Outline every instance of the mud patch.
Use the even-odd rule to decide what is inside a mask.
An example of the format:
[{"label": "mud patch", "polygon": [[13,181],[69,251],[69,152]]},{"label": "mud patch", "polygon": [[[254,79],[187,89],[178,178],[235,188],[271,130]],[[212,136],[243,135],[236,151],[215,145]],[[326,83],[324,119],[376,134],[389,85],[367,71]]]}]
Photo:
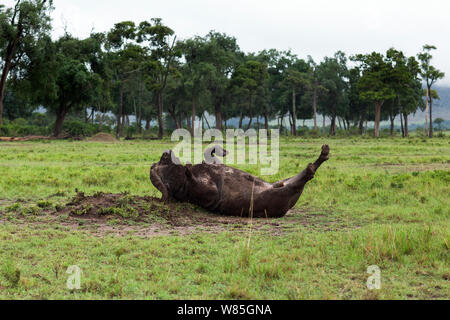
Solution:
[{"label": "mud patch", "polygon": [[32,225],[41,228],[63,228],[69,231],[84,231],[91,235],[98,236],[112,235],[117,236],[135,236],[148,238],[163,235],[181,236],[196,233],[214,233],[227,232],[240,233],[259,232],[271,235],[283,235],[302,228],[317,229],[324,231],[333,231],[343,229],[342,221],[330,210],[325,212],[319,210],[315,212],[311,209],[303,210],[296,209],[289,212],[283,219],[254,219],[223,216],[210,213],[191,204],[179,203],[164,204],[159,198],[136,196],[128,194],[109,194],[99,193],[89,196],[81,192],[77,192],[76,196],[65,205],[46,206],[40,211],[24,210],[28,215],[18,213],[13,223],[28,226]]},{"label": "mud patch", "polygon": [[108,194],[98,193],[92,196],[86,196],[80,191],[72,200],[63,207],[57,208],[57,217],[65,219],[65,223],[75,223],[84,228],[96,229],[96,233],[105,234],[111,233],[120,235],[133,234],[147,237],[152,236],[169,234],[174,235],[183,235],[198,232],[219,232],[227,230],[245,230],[252,222],[249,218],[227,217],[209,213],[191,204],[179,203],[166,204],[159,199],[152,197],[143,197],[126,194]]}]

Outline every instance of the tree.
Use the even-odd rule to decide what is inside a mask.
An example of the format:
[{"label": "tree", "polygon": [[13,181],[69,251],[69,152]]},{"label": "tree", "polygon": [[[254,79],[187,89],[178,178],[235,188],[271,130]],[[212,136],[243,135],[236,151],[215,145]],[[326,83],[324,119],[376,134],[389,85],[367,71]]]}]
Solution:
[{"label": "tree", "polygon": [[212,72],[213,67],[203,58],[206,50],[207,44],[205,39],[200,37],[194,37],[179,44],[183,53],[184,58],[186,62],[181,71],[183,75],[185,91],[187,99],[191,102],[192,106],[191,117],[192,115],[191,126],[192,133],[194,133],[195,127],[195,121],[198,114],[203,114],[205,108],[199,109],[199,104],[204,99],[207,94],[208,79]]},{"label": "tree", "polygon": [[275,118],[280,111],[278,98],[281,90],[284,90],[282,83],[282,72],[279,62],[283,54],[275,49],[274,49],[260,51],[255,58],[256,59],[267,66],[267,76],[263,86],[263,94],[259,96],[258,106],[260,107],[260,113],[264,119],[265,130],[269,130],[269,120]]},{"label": "tree", "polygon": [[159,124],[158,138],[162,139],[164,134],[163,111],[163,97],[169,75],[174,71],[173,66],[177,58],[181,56],[181,52],[180,48],[176,47],[176,38],[173,30],[163,24],[161,19],[157,18],[153,18],[151,22],[145,21],[140,23],[137,36],[138,42],[147,45],[147,49],[151,58],[152,62],[151,70],[152,76],[151,88],[155,93],[157,101],[158,113],[158,126]]},{"label": "tree", "polygon": [[36,44],[41,38],[48,34],[50,28],[51,30],[49,13],[52,8],[52,0],[16,0],[15,7],[5,9],[4,5],[0,5],[0,66],[1,70],[0,87],[0,130],[2,125],[3,105],[8,76],[10,72],[25,68],[34,57]]},{"label": "tree", "polygon": [[313,93],[313,112],[314,128],[314,132],[318,133],[317,132],[318,130],[317,120],[318,102],[318,98],[319,92],[323,92],[325,89],[324,87],[320,86],[317,71],[317,65],[314,61],[311,56],[308,56],[308,62],[310,66],[311,70],[312,79]]},{"label": "tree", "polygon": [[255,115],[255,103],[256,97],[264,94],[263,90],[264,83],[268,76],[267,67],[266,65],[258,61],[253,60],[249,60],[244,64],[238,67],[237,68],[232,77],[232,84],[237,87],[244,91],[248,99],[248,113],[250,120],[248,125],[247,130],[251,127],[253,119]]},{"label": "tree", "polygon": [[[284,117],[288,114],[291,121],[291,132],[293,131],[292,116],[292,108],[293,104],[291,100],[292,94],[291,88],[285,80],[288,68],[289,68],[295,56],[289,51],[283,51],[281,52],[274,49],[260,52],[259,56],[263,59],[268,66],[269,79],[268,80],[266,93],[268,109],[267,107],[264,113],[268,116],[273,116],[278,118],[279,128],[283,133],[284,127]],[[268,122],[266,126],[268,128]]]},{"label": "tree", "polygon": [[443,124],[445,120],[442,118],[438,118],[434,121],[438,126],[438,130],[441,131],[442,131],[442,124]]},{"label": "tree", "polygon": [[404,137],[408,136],[408,115],[411,113],[416,111],[420,104],[422,91],[419,76],[419,64],[414,57],[407,58],[402,51],[399,51],[392,48],[387,51],[386,56],[387,61],[391,63],[392,68],[391,85],[395,93],[395,98],[388,101],[389,117],[391,121],[391,135],[394,135],[394,121],[396,116],[400,114],[404,121],[403,134]]},{"label": "tree", "polygon": [[[421,72],[422,78],[426,83],[427,88],[427,92],[431,93],[433,85],[439,80],[444,78],[445,74],[431,65],[431,61],[433,57],[430,51],[438,49],[434,46],[430,45],[424,45],[422,53],[418,54],[418,57],[421,62]],[[433,136],[433,120],[432,116],[433,102],[433,97],[429,94],[427,96],[427,101],[429,104],[429,112],[430,118],[429,133],[429,137],[432,138]]]},{"label": "tree", "polygon": [[351,58],[353,60],[360,63],[359,69],[363,72],[358,83],[361,99],[373,103],[375,107],[375,121],[374,136],[379,138],[379,132],[381,117],[382,106],[387,100],[395,98],[395,91],[392,85],[392,77],[393,73],[392,68],[392,63],[382,54],[375,52],[364,55],[359,54]]},{"label": "tree", "polygon": [[[113,94],[113,81],[114,71],[112,67],[111,56],[109,53],[101,49],[96,54],[91,56],[91,67],[93,72],[99,75],[101,82],[98,90],[98,94],[95,96],[91,106],[92,112],[97,111],[102,114],[96,116],[99,123],[99,131],[102,132],[105,115],[108,111],[114,111],[113,105],[114,106],[112,94]],[[97,41],[97,46],[100,48],[107,46],[107,35],[104,33],[92,33],[91,37],[93,41]],[[94,114],[92,114],[92,121],[94,121]]]},{"label": "tree", "polygon": [[[176,129],[181,129],[183,126],[183,120],[188,114],[188,108],[189,102],[186,98],[188,95],[188,88],[186,88],[184,76],[181,65],[176,66],[176,72],[172,72],[169,76],[167,80],[167,87],[165,91],[164,98],[165,103],[168,111],[173,120]],[[188,119],[188,123],[190,124],[189,117],[185,118]]]},{"label": "tree", "polygon": [[346,64],[347,60],[343,52],[338,52],[331,58],[327,57],[316,67],[317,76],[321,85],[324,89],[324,93],[319,98],[320,109],[322,114],[327,115],[331,118],[330,135],[336,135],[336,123],[338,115],[338,111],[344,109],[343,105],[348,105],[346,93],[348,73]]},{"label": "tree", "polygon": [[5,90],[4,99],[4,108],[3,112],[9,120],[14,120],[18,118],[26,118],[30,117],[37,107],[36,104],[33,104],[28,93],[28,83],[23,83],[23,81],[19,81],[18,83],[12,83],[8,82]]},{"label": "tree", "polygon": [[93,102],[98,94],[101,82],[100,76],[92,71],[91,63],[92,61],[92,56],[97,54],[100,49],[98,42],[91,38],[80,40],[67,34],[55,42],[48,40],[45,47],[46,54],[42,56],[36,68],[32,70],[29,75],[30,79],[42,78],[42,83],[35,88],[35,99],[47,108],[56,114],[56,119],[53,133],[55,137],[60,135],[64,119],[70,110],[80,108]]},{"label": "tree", "polygon": [[235,38],[222,33],[212,31],[205,37],[206,46],[202,56],[204,60],[209,66],[209,74],[207,75],[208,87],[211,93],[214,107],[213,107],[216,119],[216,128],[222,131],[223,122],[222,107],[228,95],[230,78],[238,64],[238,57],[241,55],[239,47]]},{"label": "tree", "polygon": [[112,86],[113,94],[117,102],[116,117],[116,137],[118,140],[122,133],[125,121],[125,108],[127,89],[136,87],[127,85],[134,80],[136,75],[142,67],[143,59],[145,59],[146,53],[140,46],[135,43],[136,33],[137,32],[135,23],[131,21],[124,21],[116,24],[107,34],[106,49],[109,51],[105,57],[112,74]]},{"label": "tree", "polygon": [[406,67],[408,70],[404,83],[403,87],[398,91],[398,101],[399,101],[401,117],[403,117],[404,128],[403,133],[404,138],[409,136],[408,119],[409,115],[416,112],[418,108],[423,110],[424,104],[422,97],[423,93],[422,88],[422,84],[420,78],[420,70],[418,61],[413,57],[407,58]]},{"label": "tree", "polygon": [[292,120],[292,135],[297,136],[297,122],[298,117],[297,100],[299,93],[302,97],[306,90],[310,89],[311,85],[310,68],[308,64],[303,60],[293,56],[293,59],[285,74],[285,81],[287,86],[291,89],[292,99],[292,108],[290,112]]},{"label": "tree", "polygon": [[358,85],[361,75],[360,69],[356,67],[349,70],[349,85],[348,92],[349,108],[351,111],[352,120],[353,120],[358,128],[360,136],[364,134],[364,123],[369,119],[370,113],[369,104],[361,98],[361,92],[358,87]]}]

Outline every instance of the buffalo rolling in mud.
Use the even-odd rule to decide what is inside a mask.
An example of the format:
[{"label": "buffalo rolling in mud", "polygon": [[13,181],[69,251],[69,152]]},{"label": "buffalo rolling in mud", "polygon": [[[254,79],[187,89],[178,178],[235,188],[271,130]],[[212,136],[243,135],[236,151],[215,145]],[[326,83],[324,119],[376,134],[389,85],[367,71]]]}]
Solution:
[{"label": "buffalo rolling in mud", "polygon": [[166,151],[159,162],[152,166],[150,174],[151,183],[162,193],[162,199],[167,202],[171,201],[188,202],[199,206],[211,212],[229,216],[235,216],[265,218],[275,218],[285,216],[288,211],[293,208],[302,194],[306,184],[313,179],[318,168],[330,158],[330,149],[328,145],[323,145],[320,157],[297,176],[271,184],[240,170],[225,165],[218,162],[211,164],[204,163],[197,165],[181,165],[178,159],[174,156],[172,151]]}]

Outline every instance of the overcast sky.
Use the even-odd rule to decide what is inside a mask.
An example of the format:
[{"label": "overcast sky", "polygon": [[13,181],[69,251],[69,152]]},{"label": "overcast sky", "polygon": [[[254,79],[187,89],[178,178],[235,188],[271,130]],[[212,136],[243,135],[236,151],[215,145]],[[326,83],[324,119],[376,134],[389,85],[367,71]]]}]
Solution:
[{"label": "overcast sky", "polygon": [[[163,18],[163,22],[175,30],[179,38],[187,38],[196,35],[204,35],[211,30],[223,32],[236,37],[242,50],[254,52],[264,49],[275,48],[281,50],[290,49],[300,57],[312,56],[317,61],[328,55],[332,55],[338,50],[342,50],[348,54],[376,51],[384,51],[390,47],[402,50],[409,55],[414,55],[419,52],[424,44],[433,44],[439,48],[435,53],[434,64],[448,75],[440,84],[450,85],[450,0],[374,0],[370,1],[360,0],[226,0],[72,0],[54,0],[55,8],[53,15],[55,36],[63,33],[66,25],[69,32],[76,36],[83,37],[88,36],[91,30],[100,31],[107,31],[117,22],[127,20],[138,22],[155,17]],[[9,5],[14,0],[5,0]]]}]

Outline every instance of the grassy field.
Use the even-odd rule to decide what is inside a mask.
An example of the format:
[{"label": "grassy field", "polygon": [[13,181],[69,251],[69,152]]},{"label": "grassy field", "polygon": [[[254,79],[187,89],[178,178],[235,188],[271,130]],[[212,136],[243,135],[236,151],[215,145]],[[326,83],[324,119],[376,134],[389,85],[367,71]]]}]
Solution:
[{"label": "grassy field", "polygon": [[[318,172],[315,179],[307,187],[295,209],[286,218],[268,221],[218,217],[188,205],[174,205],[166,207],[158,202],[142,205],[145,217],[134,215],[132,196],[160,196],[148,179],[150,165],[158,161],[163,151],[172,148],[174,143],[140,141],[115,143],[55,141],[47,142],[0,143],[0,299],[316,299],[450,299],[449,237],[450,205],[450,138],[423,139],[416,137],[408,139],[281,139],[280,173],[268,179],[273,182],[297,174],[319,155],[322,144],[330,144],[333,157]],[[123,197],[131,201],[105,218],[83,217],[83,210],[69,213],[62,208],[76,195],[76,189],[89,195],[129,193]],[[82,268],[81,290],[68,290],[66,269],[73,264]],[[373,291],[367,290],[367,267],[377,265],[381,270],[382,289]],[[259,167],[241,166],[248,172],[259,175]]]}]

